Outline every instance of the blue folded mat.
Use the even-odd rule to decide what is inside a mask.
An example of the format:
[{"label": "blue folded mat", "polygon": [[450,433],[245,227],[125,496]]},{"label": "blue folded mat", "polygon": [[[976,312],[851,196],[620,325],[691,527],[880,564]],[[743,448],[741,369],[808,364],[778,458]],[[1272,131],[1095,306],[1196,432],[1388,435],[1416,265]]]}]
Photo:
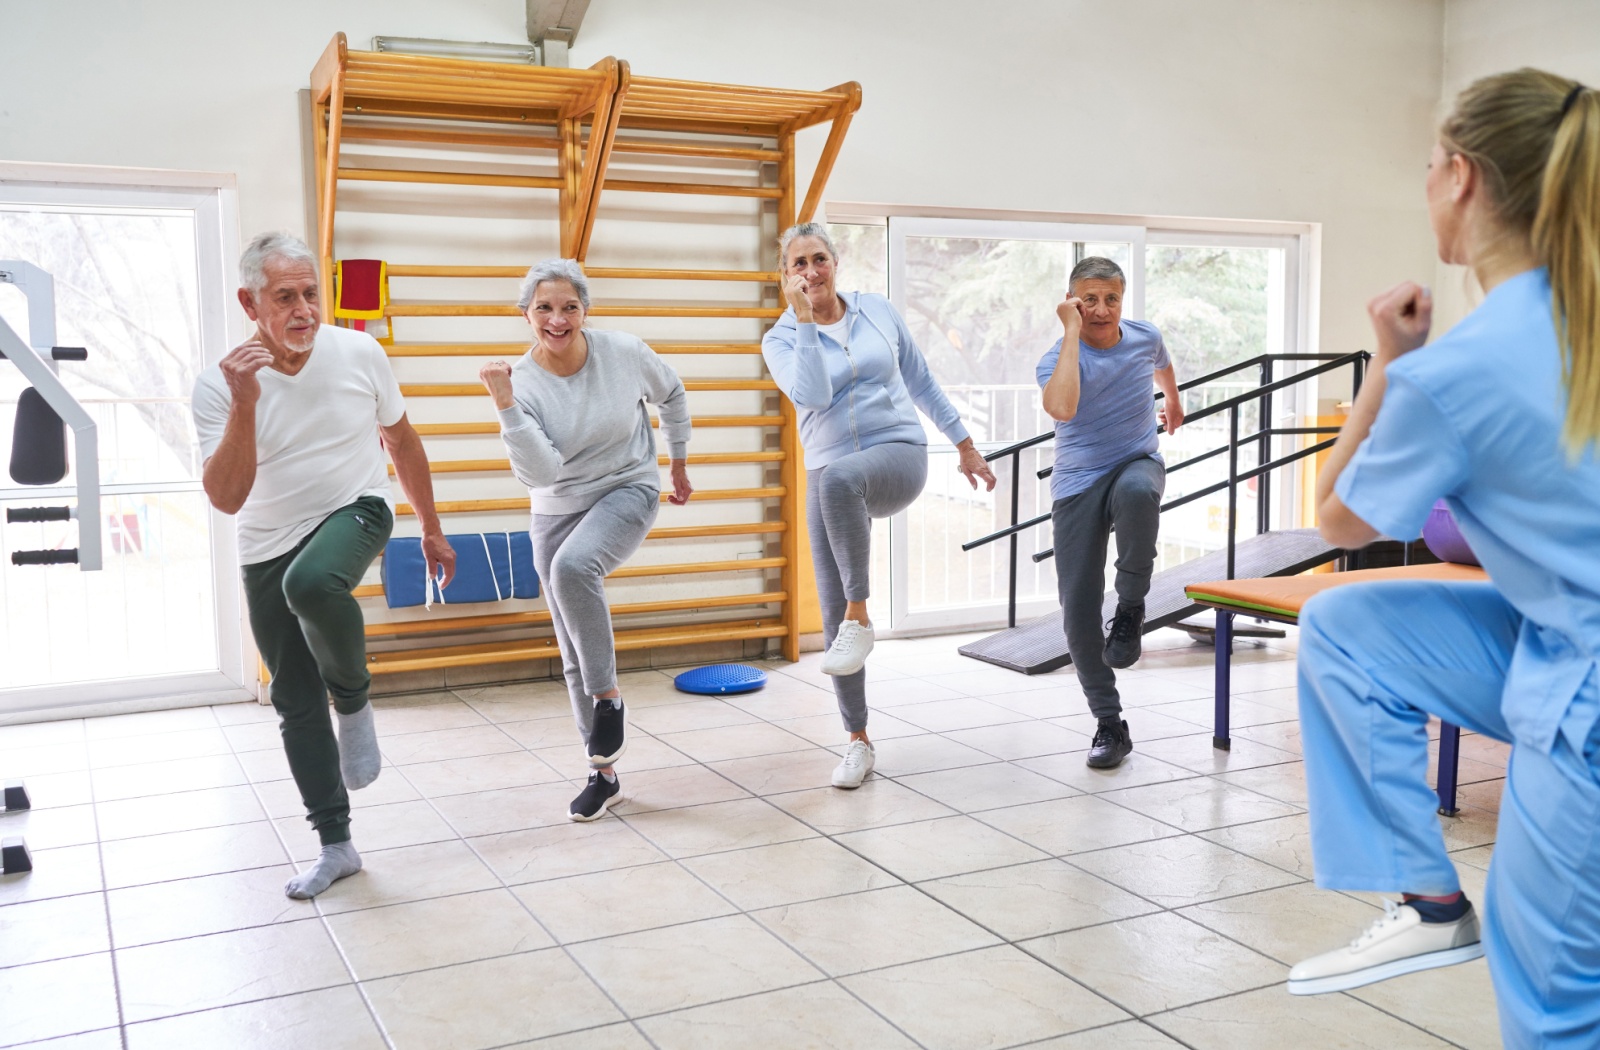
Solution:
[{"label": "blue folded mat", "polygon": [[419,538],[392,539],[385,547],[381,570],[387,606],[396,608],[430,604],[430,600],[447,604],[464,604],[539,597],[539,580],[533,564],[530,536],[527,532],[507,533],[477,533],[446,536],[457,555],[455,577],[447,588],[440,589],[437,579],[429,581]]}]

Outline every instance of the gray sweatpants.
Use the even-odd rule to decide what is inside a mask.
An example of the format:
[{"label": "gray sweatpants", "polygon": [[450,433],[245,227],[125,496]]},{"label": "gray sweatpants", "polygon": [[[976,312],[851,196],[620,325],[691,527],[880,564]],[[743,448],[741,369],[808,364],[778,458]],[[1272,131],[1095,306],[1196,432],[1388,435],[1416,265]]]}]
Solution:
[{"label": "gray sweatpants", "polygon": [[[825,646],[831,646],[842,622],[848,601],[865,601],[869,596],[871,518],[886,518],[909,506],[922,491],[927,478],[928,455],[926,446],[904,442],[881,444],[847,455],[807,474],[807,521],[823,621]],[[833,677],[834,687],[845,728],[852,733],[865,730],[868,716],[865,692],[865,669],[852,675]]]},{"label": "gray sweatpants", "polygon": [[1165,471],[1162,463],[1143,455],[1113,469],[1084,491],[1056,501],[1052,507],[1055,559],[1066,638],[1074,669],[1092,712],[1097,718],[1115,717],[1122,710],[1113,671],[1103,660],[1105,637],[1101,619],[1108,540],[1113,528],[1117,539],[1115,590],[1120,604],[1142,604],[1149,589],[1155,555]]},{"label": "gray sweatpants", "polygon": [[610,491],[584,512],[558,515],[533,514],[531,533],[533,559],[551,615],[577,726],[586,748],[593,725],[594,697],[617,686],[616,661],[610,612],[602,581],[638,549],[658,514],[660,493],[654,485],[632,484]]}]

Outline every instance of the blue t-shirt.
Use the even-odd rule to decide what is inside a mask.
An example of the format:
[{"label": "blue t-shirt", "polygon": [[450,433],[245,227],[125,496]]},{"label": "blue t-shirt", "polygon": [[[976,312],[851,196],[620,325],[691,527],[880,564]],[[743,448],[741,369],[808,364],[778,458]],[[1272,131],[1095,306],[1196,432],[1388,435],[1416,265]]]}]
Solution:
[{"label": "blue t-shirt", "polygon": [[1509,670],[1503,711],[1518,741],[1547,751],[1574,698],[1600,689],[1595,666],[1600,652],[1600,463],[1592,446],[1573,462],[1560,439],[1566,404],[1547,273],[1540,269],[1519,274],[1494,288],[1476,310],[1435,343],[1404,356],[1388,366],[1386,394],[1374,426],[1336,482],[1336,492],[1349,509],[1380,532],[1398,540],[1417,537],[1435,500],[1445,498],[1462,532],[1500,592],[1525,617]]},{"label": "blue t-shirt", "polygon": [[[1143,454],[1157,458],[1157,422],[1153,391],[1153,372],[1171,365],[1159,328],[1150,323],[1123,319],[1120,323],[1122,339],[1110,349],[1100,350],[1080,342],[1079,358],[1080,388],[1079,408],[1073,420],[1055,423],[1055,460],[1050,482],[1053,501],[1081,493],[1118,465]],[[1039,362],[1036,377],[1041,389],[1047,384],[1059,360],[1061,345],[1059,338]]]}]

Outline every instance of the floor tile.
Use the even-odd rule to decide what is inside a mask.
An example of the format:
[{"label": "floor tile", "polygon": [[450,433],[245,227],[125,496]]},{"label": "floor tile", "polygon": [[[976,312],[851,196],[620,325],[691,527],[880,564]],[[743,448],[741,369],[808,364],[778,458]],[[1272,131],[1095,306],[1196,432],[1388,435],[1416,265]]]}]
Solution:
[{"label": "floor tile", "polygon": [[1183,1046],[1146,1022],[1140,1021],[1126,1021],[1031,1045],[1027,1050],[1183,1050]]},{"label": "floor tile", "polygon": [[[907,704],[958,698],[968,694],[956,689],[932,683],[925,678],[903,677],[899,679],[874,681],[870,689],[868,699],[871,708],[891,709]],[[968,658],[960,657],[964,661],[970,666]]]},{"label": "floor tile", "polygon": [[561,949],[548,949],[367,982],[363,985],[397,1050],[478,1050],[621,1020],[618,1010]]},{"label": "floor tile", "polygon": [[975,748],[998,759],[1011,760],[1086,750],[1091,743],[1091,737],[1054,723],[1035,719],[1027,719],[1006,723],[945,733],[946,738]]},{"label": "floor tile", "polygon": [[1125,1012],[1010,945],[1005,945],[970,953],[919,962],[844,978],[841,983],[930,1050],[974,1050],[1031,1042],[1126,1018]]},{"label": "floor tile", "polygon": [[574,945],[569,949],[581,964],[631,1015],[658,1013],[814,981],[821,976],[818,970],[746,916],[729,916],[662,930],[653,930]]},{"label": "floor tile", "polygon": [[972,660],[972,669],[945,674],[922,676],[916,680],[951,689],[968,697],[985,697],[995,693],[1010,692],[1044,691],[1058,688],[1058,682],[1047,675],[1019,676],[1014,672]]},{"label": "floor tile", "polygon": [[685,860],[681,863],[739,907],[749,910],[902,884],[900,879],[827,839],[815,838],[700,856]]},{"label": "floor tile", "polygon": [[145,797],[173,792],[228,787],[249,782],[238,760],[231,754],[92,770],[91,777],[96,799],[101,802]]},{"label": "floor tile", "polygon": [[98,892],[83,895],[57,898],[0,906],[0,968],[110,951],[111,947],[105,911],[105,898]]},{"label": "floor tile", "polygon": [[77,742],[65,744],[43,744],[26,746],[0,751],[0,767],[6,770],[5,777],[12,779],[80,771],[90,769],[88,749],[86,743]]},{"label": "floor tile", "polygon": [[767,801],[823,834],[834,835],[856,830],[955,815],[955,810],[892,780],[870,777],[859,787],[848,791],[828,786],[805,791],[767,796]]},{"label": "floor tile", "polygon": [[1399,1016],[1466,1050],[1500,1050],[1502,1043],[1493,987],[1487,962],[1482,959],[1462,965],[1425,971],[1367,986],[1349,993],[1352,997],[1393,1015]]},{"label": "floor tile", "polygon": [[280,996],[348,983],[351,978],[320,920],[312,919],[117,950],[116,960],[125,1020],[129,1023],[263,998]]},{"label": "floor tile", "polygon": [[100,802],[96,812],[101,840],[111,840],[237,824],[263,820],[266,815],[252,788],[246,785],[174,793],[147,798]]},{"label": "floor tile", "polygon": [[479,712],[450,694],[433,694],[447,697],[444,701],[432,703],[401,703],[395,698],[381,698],[374,702],[374,723],[381,739],[415,733],[483,726],[487,721]]},{"label": "floor tile", "polygon": [[81,744],[87,739],[84,719],[63,719],[58,721],[49,721],[0,726],[0,752],[8,752],[25,748],[30,749],[42,747]]},{"label": "floor tile", "polygon": [[518,884],[656,862],[665,859],[664,854],[632,828],[617,818],[608,817],[596,822],[583,824],[566,822],[558,826],[532,829],[473,839],[471,845],[495,873],[508,884]]},{"label": "floor tile", "polygon": [[1216,775],[1215,779],[1223,783],[1250,790],[1274,799],[1303,808],[1308,803],[1303,762],[1289,762],[1282,764],[1234,771]]},{"label": "floor tile", "polygon": [[112,930],[118,948],[287,922],[316,916],[311,902],[287,899],[283,886],[296,870],[285,864],[114,890],[107,894]]},{"label": "floor tile", "polygon": [[[1193,735],[1198,730],[1209,728],[1209,720],[1199,723],[1176,717],[1163,706],[1132,709],[1124,712],[1136,749],[1144,742],[1172,737]],[[1087,740],[1092,738],[1097,728],[1097,718],[1085,710],[1068,716],[1050,719],[1051,723],[1078,732]]]},{"label": "floor tile", "polygon": [[1197,773],[1141,753],[1136,744],[1135,752],[1114,769],[1091,769],[1085,763],[1088,748],[1070,753],[1018,760],[1015,764],[1087,793],[1099,793],[1142,785],[1196,777]]},{"label": "floor tile", "polygon": [[493,724],[431,731],[381,738],[380,745],[386,764],[402,766],[422,762],[430,762],[518,751],[523,746]]},{"label": "floor tile", "polygon": [[571,713],[565,711],[558,715],[533,719],[497,723],[501,730],[526,748],[532,750],[557,747],[576,747],[582,744]]},{"label": "floor tile", "polygon": [[1188,831],[1203,831],[1225,826],[1293,815],[1302,809],[1208,777],[1201,777],[1142,786],[1102,793],[1100,798]]},{"label": "floor tile", "polygon": [[34,809],[19,811],[0,811],[0,837],[22,836],[26,838],[30,849],[50,849],[94,843],[97,839],[95,813],[92,804],[51,809]]},{"label": "floor tile", "polygon": [[405,766],[402,775],[421,795],[430,798],[492,790],[499,790],[552,783],[562,779],[553,769],[533,755],[521,751],[501,754],[454,759]]},{"label": "floor tile", "polygon": [[730,702],[719,699],[707,699],[674,704],[665,704],[628,710],[629,723],[653,735],[747,724],[759,721],[757,716],[739,708]]},{"label": "floor tile", "polygon": [[1443,1050],[1448,1044],[1408,1024],[1344,995],[1291,997],[1278,988],[1269,988],[1236,997],[1192,1006],[1150,1018],[1150,1022],[1196,1050],[1276,1050],[1288,1046],[1335,1046],[1357,1050]]},{"label": "floor tile", "polygon": [[[377,851],[456,838],[458,834],[427,801],[411,801],[355,809],[352,814],[350,829],[353,842],[360,851]],[[286,817],[275,821],[281,836],[288,845],[292,860],[301,863],[312,861],[320,854],[321,844],[315,831],[300,817]]]},{"label": "floor tile", "polygon": [[839,836],[838,843],[907,881],[917,881],[1043,859],[1044,853],[965,816],[954,817],[868,830]]},{"label": "floor tile", "polygon": [[358,979],[364,981],[415,971],[546,948],[555,943],[510,891],[494,889],[332,915],[327,925]]},{"label": "floor tile", "polygon": [[613,805],[612,812],[631,814],[688,807],[749,797],[749,792],[704,765],[688,765],[630,772],[625,777],[623,802]]},{"label": "floor tile", "polygon": [[563,944],[694,922],[733,913],[738,909],[675,863],[663,862],[555,879],[517,886],[516,895]]},{"label": "floor tile", "polygon": [[668,855],[677,858],[811,837],[818,833],[764,800],[749,798],[682,809],[628,815],[625,820],[631,827]]},{"label": "floor tile", "polygon": [[[77,727],[85,738],[91,740],[105,740],[179,731],[216,729],[220,724],[213,707],[201,706],[96,717],[62,723],[69,727]],[[6,746],[3,736],[0,736],[0,747]]]},{"label": "floor tile", "polygon": [[[626,755],[618,762],[618,768],[623,774],[693,764],[695,760],[661,740],[639,730],[629,734]],[[571,742],[555,747],[537,749],[534,754],[570,781],[581,784],[592,771],[582,745],[575,739]]]},{"label": "floor tile", "polygon": [[753,917],[826,972],[835,977],[998,944],[1000,939],[917,889],[903,886],[791,904],[752,913]]},{"label": "floor tile", "polygon": [[1073,854],[1178,834],[1179,829],[1090,795],[1078,796],[986,811],[976,816],[979,820],[1054,855]]},{"label": "floor tile", "polygon": [[[848,740],[848,732],[843,729],[837,712],[827,712],[821,714],[773,721],[771,724],[802,738],[817,746],[832,747],[844,747]],[[909,722],[898,719],[894,715],[878,712],[873,715],[869,727],[870,737],[875,743],[905,737],[923,734],[926,730]]]},{"label": "floor tile", "polygon": [[1157,913],[1026,941],[1020,947],[1138,1016],[1285,981],[1288,968],[1172,913]]},{"label": "floor tile", "polygon": [[788,688],[774,689],[770,684],[757,693],[740,697],[737,703],[739,709],[755,717],[772,722],[816,716],[831,716],[840,734],[844,733],[838,710],[837,700],[832,692],[799,683],[790,683]]},{"label": "floor tile", "polygon": [[[89,804],[95,801],[92,774],[86,770],[70,772],[30,776],[26,778],[25,785],[32,809],[46,809],[72,807]],[[11,779],[8,774],[0,771],[0,777]]]},{"label": "floor tile", "polygon": [[316,899],[317,909],[327,915],[497,887],[500,880],[466,843],[454,840],[407,847],[363,853],[363,871],[335,883]]},{"label": "floor tile", "polygon": [[12,1050],[123,1050],[123,1042],[120,1028],[108,1028],[93,1032],[89,1032],[38,1042],[15,1044]]},{"label": "floor tile", "polygon": [[250,868],[283,865],[289,858],[270,821],[257,821],[252,823],[150,836],[104,843],[101,848],[107,888],[115,888],[197,877]]},{"label": "floor tile", "polygon": [[436,809],[461,836],[472,837],[568,823],[569,804],[582,788],[565,780],[531,786],[496,789],[443,796],[432,800]]},{"label": "floor tile", "polygon": [[887,741],[876,748],[875,772],[881,776],[896,777],[924,772],[989,763],[996,759],[982,751],[936,734],[925,734]]},{"label": "floor tile", "polygon": [[7,1041],[26,1042],[91,1031],[117,1025],[119,1021],[111,955],[104,953],[16,967],[6,970],[0,983],[0,1018],[4,1019],[4,1037]]},{"label": "floor tile", "polygon": [[233,750],[222,729],[213,726],[209,728],[160,733],[142,736],[105,739],[91,739],[86,743],[90,766],[98,769],[124,765],[141,764],[230,754]]},{"label": "floor tile", "polygon": [[0,906],[101,891],[104,887],[98,844],[91,844],[44,850],[34,849],[30,841],[30,852],[34,865],[32,872],[0,875]]},{"label": "floor tile", "polygon": [[1270,746],[1245,737],[1233,737],[1231,750],[1214,749],[1211,733],[1207,732],[1199,735],[1154,740],[1136,745],[1139,751],[1168,763],[1199,773],[1219,773],[1298,760],[1299,754]]},{"label": "floor tile", "polygon": [[353,986],[342,986],[128,1025],[128,1050],[176,1050],[180,1048],[226,1048],[230,1050],[305,1050],[310,1035],[317,1050],[383,1050],[385,1043],[364,1001]]},{"label": "floor tile", "polygon": [[1028,717],[980,698],[964,697],[902,706],[895,708],[895,717],[928,731],[941,733],[1025,721]]},{"label": "floor tile", "polygon": [[664,734],[663,742],[693,759],[707,763],[725,760],[804,750],[814,746],[808,741],[764,721],[751,724]]},{"label": "floor tile", "polygon": [[967,813],[990,809],[1007,807],[1075,795],[1076,790],[1059,782],[1009,763],[999,763],[910,775],[900,778],[899,784]]},{"label": "floor tile", "polygon": [[1280,962],[1291,966],[1311,956],[1347,944],[1384,913],[1345,894],[1321,890],[1308,883],[1302,883],[1204,903],[1182,909],[1180,914]]},{"label": "floor tile", "polygon": [[651,1045],[631,1022],[620,1022],[507,1046],[500,1050],[652,1050]]},{"label": "floor tile", "polygon": [[1173,908],[1243,893],[1250,893],[1299,881],[1296,876],[1195,836],[1180,836],[1121,846],[1071,857],[1072,864],[1164,907]]},{"label": "floor tile", "polygon": [[844,990],[829,982],[821,982],[650,1017],[640,1022],[660,1050],[748,1050],[753,1047],[860,1047],[875,1050],[914,1050],[916,1045]]},{"label": "floor tile", "polygon": [[1198,833],[1200,837],[1227,847],[1306,879],[1314,878],[1313,862],[1308,815],[1293,816],[1224,828],[1214,831]]},{"label": "floor tile", "polygon": [[832,769],[838,764],[840,755],[818,747],[783,754],[730,760],[711,763],[707,766],[758,796],[830,785]]},{"label": "floor tile", "polygon": [[920,889],[1009,940],[1019,940],[1154,912],[1158,907],[1108,882],[1056,859],[948,877],[918,884]]}]

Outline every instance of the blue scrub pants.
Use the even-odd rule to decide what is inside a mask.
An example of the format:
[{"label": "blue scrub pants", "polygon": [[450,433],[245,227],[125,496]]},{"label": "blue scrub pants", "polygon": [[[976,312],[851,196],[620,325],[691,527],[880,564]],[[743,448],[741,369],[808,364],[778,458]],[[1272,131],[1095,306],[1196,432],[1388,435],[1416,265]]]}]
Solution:
[{"label": "blue scrub pants", "polygon": [[[1460,889],[1436,816],[1437,798],[1426,782],[1429,714],[1495,739],[1515,743],[1500,707],[1522,618],[1491,584],[1394,581],[1348,586],[1325,592],[1307,603],[1300,617],[1299,693],[1316,883],[1327,889],[1446,895]],[[1570,708],[1549,754],[1527,746],[1514,746],[1503,795],[1498,830],[1481,918],[1505,1046],[1510,1050],[1591,1050],[1600,1044],[1600,723],[1600,699],[1592,679]]]}]

